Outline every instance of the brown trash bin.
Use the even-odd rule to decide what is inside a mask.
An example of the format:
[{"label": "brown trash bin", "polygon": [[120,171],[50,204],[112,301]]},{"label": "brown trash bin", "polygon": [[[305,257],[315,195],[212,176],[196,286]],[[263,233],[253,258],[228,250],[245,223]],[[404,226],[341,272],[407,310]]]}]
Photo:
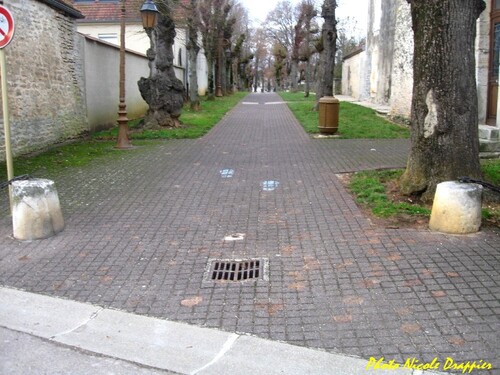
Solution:
[{"label": "brown trash bin", "polygon": [[334,134],[338,131],[339,117],[339,100],[334,97],[327,96],[320,98],[319,103],[319,129],[322,134]]}]

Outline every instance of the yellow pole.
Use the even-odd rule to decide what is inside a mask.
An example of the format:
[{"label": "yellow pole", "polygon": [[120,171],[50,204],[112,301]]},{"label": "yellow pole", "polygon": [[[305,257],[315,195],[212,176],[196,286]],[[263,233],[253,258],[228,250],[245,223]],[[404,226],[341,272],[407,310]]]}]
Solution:
[{"label": "yellow pole", "polygon": [[[5,53],[4,49],[0,49],[0,71],[1,89],[2,101],[3,117],[4,127],[5,149],[6,154],[7,174],[7,179],[10,181],[14,176],[13,161],[12,157],[11,140],[10,130],[9,115],[8,102],[7,85],[6,62]],[[12,211],[12,189],[9,184],[9,197],[11,209]]]}]

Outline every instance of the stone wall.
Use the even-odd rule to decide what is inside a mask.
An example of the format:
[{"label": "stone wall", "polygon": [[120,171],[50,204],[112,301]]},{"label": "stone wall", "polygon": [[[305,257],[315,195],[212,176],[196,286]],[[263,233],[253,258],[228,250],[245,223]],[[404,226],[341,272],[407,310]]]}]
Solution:
[{"label": "stone wall", "polygon": [[[390,115],[410,118],[413,84],[413,36],[410,6],[406,0],[370,0],[368,11],[368,25],[365,66],[361,73],[361,99],[370,101],[377,104],[389,105],[391,109]],[[476,55],[476,74],[478,94],[479,116],[479,122],[485,121],[487,107],[489,54],[490,42],[490,1],[487,1],[487,8],[482,14],[477,24]]]},{"label": "stone wall", "polygon": [[[13,41],[5,48],[7,64],[9,107],[13,153],[18,154],[36,150],[80,134],[88,129],[85,110],[84,80],[83,63],[78,52],[79,48],[74,19],[52,8],[46,4],[35,0],[10,0],[4,4],[12,13],[15,20],[16,29]],[[0,159],[5,160],[3,125],[0,131]]]},{"label": "stone wall", "polygon": [[[477,23],[476,52],[476,73],[478,97],[478,107],[479,123],[486,123],[488,100],[488,87],[489,71],[490,49],[490,24],[491,2],[486,0],[486,10],[481,15]],[[500,118],[498,115],[496,119]]]}]

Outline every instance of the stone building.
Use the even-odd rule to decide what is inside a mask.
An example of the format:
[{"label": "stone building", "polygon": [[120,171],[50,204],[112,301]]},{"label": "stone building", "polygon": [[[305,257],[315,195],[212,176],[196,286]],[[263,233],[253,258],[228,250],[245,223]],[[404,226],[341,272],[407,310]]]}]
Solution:
[{"label": "stone building", "polygon": [[[352,96],[360,100],[365,100],[390,107],[390,115],[410,118],[413,82],[413,34],[411,23],[410,6],[406,0],[369,0],[366,46],[363,52],[347,57],[344,62],[343,87],[343,94]],[[479,117],[480,134],[483,151],[496,151],[500,126],[500,121],[497,122],[499,57],[500,47],[500,0],[485,0],[487,7],[477,22],[476,53],[476,71]]]},{"label": "stone building", "polygon": [[[84,87],[84,75],[79,50],[80,41],[76,33],[76,20],[82,18],[82,14],[71,6],[59,0],[8,0],[4,5],[14,15],[15,33],[13,40],[5,49],[7,64],[8,92],[12,145],[14,153],[33,151],[78,135],[87,130]],[[0,127],[0,160],[6,159],[3,123]]]}]

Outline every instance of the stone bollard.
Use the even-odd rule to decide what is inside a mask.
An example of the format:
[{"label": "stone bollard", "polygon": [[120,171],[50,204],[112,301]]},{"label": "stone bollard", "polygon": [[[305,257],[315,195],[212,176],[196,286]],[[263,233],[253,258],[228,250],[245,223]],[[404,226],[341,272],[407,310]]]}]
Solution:
[{"label": "stone bollard", "polygon": [[12,188],[13,205],[12,209],[13,234],[16,239],[23,240],[31,240],[48,238],[58,233],[64,229],[64,222],[59,202],[58,194],[53,181],[45,179],[31,179],[29,180],[12,181]]},{"label": "stone bollard", "polygon": [[469,183],[463,183],[452,181],[447,181],[437,185],[429,224],[429,228],[434,231],[452,234],[462,234],[475,233],[479,231],[481,224],[481,218],[482,194],[483,188],[481,185]]}]

